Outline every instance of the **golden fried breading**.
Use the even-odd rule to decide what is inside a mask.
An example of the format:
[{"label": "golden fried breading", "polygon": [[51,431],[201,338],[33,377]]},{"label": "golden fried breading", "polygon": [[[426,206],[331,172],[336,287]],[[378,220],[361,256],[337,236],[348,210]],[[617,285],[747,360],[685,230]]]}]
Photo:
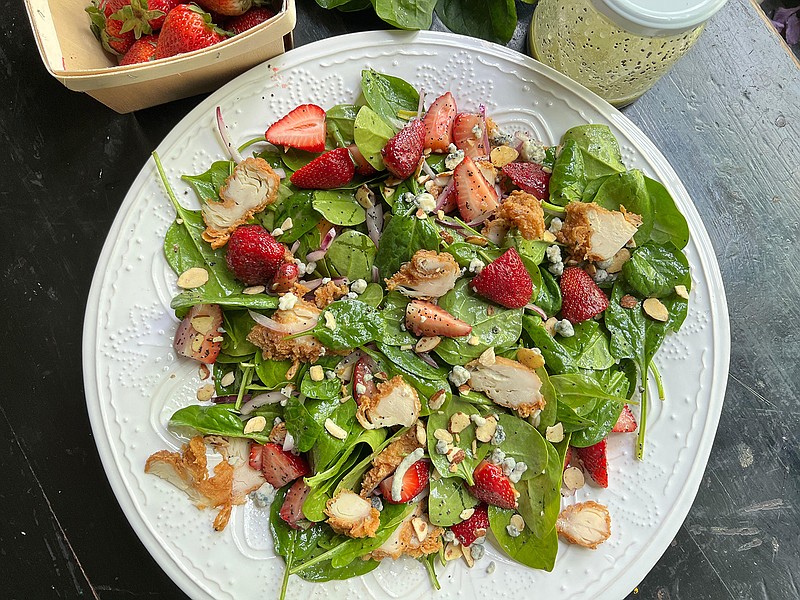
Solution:
[{"label": "golden fried breading", "polygon": [[404,457],[423,445],[417,440],[416,431],[412,428],[398,439],[391,443],[372,460],[372,467],[365,475],[361,487],[361,495],[365,497],[369,495],[384,479],[394,472]]},{"label": "golden fried breading", "polygon": [[532,240],[541,239],[545,230],[544,213],[540,202],[535,196],[519,190],[515,190],[501,203],[497,210],[496,216],[517,228],[526,240]]},{"label": "golden fried breading", "polygon": [[314,300],[316,305],[319,309],[323,309],[333,302],[347,295],[350,290],[346,283],[338,284],[333,281],[329,281],[329,282],[318,287],[314,292]]}]

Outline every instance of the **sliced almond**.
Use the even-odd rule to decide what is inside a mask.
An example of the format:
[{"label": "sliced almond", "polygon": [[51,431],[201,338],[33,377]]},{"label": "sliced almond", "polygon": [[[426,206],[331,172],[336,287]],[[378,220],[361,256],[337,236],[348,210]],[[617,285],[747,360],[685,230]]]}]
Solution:
[{"label": "sliced almond", "polygon": [[555,326],[558,321],[557,317],[550,317],[544,324],[545,329],[551,337],[555,337]]},{"label": "sliced almond", "polygon": [[470,547],[462,545],[460,547],[462,555],[469,568],[472,568],[474,565],[474,559],[472,555]]},{"label": "sliced almond", "polygon": [[653,319],[662,322],[666,322],[669,317],[669,312],[662,302],[656,298],[648,298],[643,303],[643,309],[646,314]]},{"label": "sliced almond", "polygon": [[318,365],[313,365],[309,370],[309,375],[312,381],[317,382],[323,381],[325,377],[324,370],[322,366]]},{"label": "sliced almond", "polygon": [[489,347],[479,356],[478,361],[481,364],[488,367],[494,365],[496,362],[496,357],[495,352],[493,347]]},{"label": "sliced almond", "polygon": [[676,285],[674,289],[676,294],[680,297],[687,300],[689,299],[689,292],[686,286],[684,285]]},{"label": "sliced almond", "polygon": [[422,542],[426,539],[429,530],[428,523],[424,520],[418,517],[414,517],[411,521],[412,526],[417,537],[420,542]]},{"label": "sliced almond", "polygon": [[585,477],[583,471],[577,467],[568,467],[563,474],[563,480],[564,484],[568,489],[573,490],[581,489],[585,484]]},{"label": "sliced almond", "polygon": [[192,340],[191,348],[194,353],[198,353],[200,350],[205,339],[205,337],[203,334],[197,333]]},{"label": "sliced almond", "polygon": [[419,339],[414,348],[416,353],[421,353],[430,351],[437,347],[441,341],[441,336],[426,336]]},{"label": "sliced almond", "polygon": [[470,425],[471,421],[469,415],[460,411],[453,414],[450,419],[449,428],[450,433],[459,433],[465,429]]},{"label": "sliced almond", "polygon": [[466,242],[471,244],[476,245],[483,247],[488,245],[488,240],[480,236],[470,235],[465,238]]},{"label": "sliced almond", "polygon": [[548,427],[547,426],[545,438],[552,443],[558,443],[564,440],[564,433],[563,424],[559,422],[552,426]]},{"label": "sliced almond", "polygon": [[192,267],[183,272],[178,278],[177,285],[183,289],[193,289],[201,286],[208,282],[209,278],[208,271],[201,267]]},{"label": "sliced almond", "polygon": [[486,417],[483,425],[476,427],[476,437],[479,441],[487,443],[490,442],[493,438],[497,429],[497,420],[492,416]]},{"label": "sliced almond", "polygon": [[191,324],[194,329],[199,333],[205,335],[211,331],[214,321],[214,317],[207,315],[198,315],[191,319]]},{"label": "sliced almond", "polygon": [[244,428],[243,432],[244,434],[257,433],[263,431],[266,427],[267,423],[265,417],[259,415],[252,418],[247,421]]},{"label": "sliced almond", "polygon": [[214,396],[215,388],[213,384],[207,384],[198,389],[196,396],[199,401],[207,401],[209,400]]},{"label": "sliced almond", "polygon": [[444,553],[444,559],[447,561],[451,561],[463,556],[460,545],[456,545],[454,542],[450,542],[445,546]]},{"label": "sliced almond", "polygon": [[235,379],[235,373],[232,371],[228,371],[221,379],[219,384],[223,387],[227,387],[234,383]]},{"label": "sliced almond", "polygon": [[620,307],[628,309],[636,308],[638,305],[638,300],[634,296],[630,295],[624,295],[620,300]]},{"label": "sliced almond", "polygon": [[514,161],[520,154],[515,149],[508,146],[499,146],[491,150],[490,157],[491,162],[495,167],[500,168]]},{"label": "sliced almond", "polygon": [[467,344],[474,346],[480,345],[481,341],[480,342],[480,338],[475,335],[472,335],[468,340]]},{"label": "sliced almond", "polygon": [[415,433],[418,443],[425,445],[427,440],[427,436],[425,428],[421,421],[417,421],[416,426],[416,431]]},{"label": "sliced almond", "polygon": [[443,428],[440,428],[435,430],[433,435],[435,439],[444,441],[447,443],[453,443],[453,438],[452,434]]},{"label": "sliced almond", "polygon": [[456,465],[463,461],[466,457],[466,453],[461,449],[457,447],[451,447],[446,456],[452,467],[453,466]]},{"label": "sliced almond", "polygon": [[515,527],[518,531],[522,532],[525,527],[525,523],[523,517],[517,513],[512,516],[510,520],[510,524]]},{"label": "sliced almond", "polygon": [[241,293],[248,295],[253,295],[257,294],[264,293],[266,290],[265,286],[261,285],[256,285],[254,286],[250,286],[243,289]]},{"label": "sliced almond", "polygon": [[551,243],[556,242],[557,239],[555,234],[548,230],[545,230],[542,236],[542,240],[546,242]]},{"label": "sliced almond", "polygon": [[476,509],[472,508],[468,508],[463,510],[462,510],[459,516],[462,520],[467,520],[472,517]]},{"label": "sliced almond", "polygon": [[622,248],[613,256],[612,260],[611,265],[609,265],[606,271],[611,274],[620,272],[622,270],[622,266],[631,258],[631,252],[626,248]]},{"label": "sliced almond", "polygon": [[202,362],[199,368],[199,376],[201,380],[206,380],[210,375],[210,371],[207,365],[203,363]]},{"label": "sliced almond", "polygon": [[325,422],[324,425],[329,434],[338,439],[343,440],[347,438],[347,431],[334,422],[332,419],[328,418]]},{"label": "sliced almond", "polygon": [[529,369],[534,370],[544,366],[545,362],[544,358],[540,350],[537,348],[530,349],[526,348],[520,348],[517,352],[517,360]]},{"label": "sliced almond", "polygon": [[336,320],[334,316],[331,312],[327,311],[324,313],[325,327],[332,331],[336,329],[337,325]]}]

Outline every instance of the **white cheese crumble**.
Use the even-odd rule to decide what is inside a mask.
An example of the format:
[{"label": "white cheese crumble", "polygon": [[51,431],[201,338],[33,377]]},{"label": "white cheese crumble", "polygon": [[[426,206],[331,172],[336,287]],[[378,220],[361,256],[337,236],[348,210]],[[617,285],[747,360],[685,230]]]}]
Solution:
[{"label": "white cheese crumble", "polygon": [[462,162],[465,156],[464,151],[456,148],[455,145],[451,144],[448,154],[445,159],[445,168],[450,171],[454,170],[456,166]]},{"label": "white cheese crumble", "polygon": [[367,282],[363,279],[357,279],[352,283],[350,287],[351,291],[357,294],[363,294],[368,286]]},{"label": "white cheese crumble", "polygon": [[462,366],[456,364],[453,368],[448,377],[450,381],[454,386],[458,387],[465,384],[469,381],[470,377],[469,371]]},{"label": "white cheese crumble", "polygon": [[468,268],[469,272],[479,274],[485,266],[485,264],[481,259],[474,258],[470,262]]},{"label": "white cheese crumble", "polygon": [[520,149],[520,155],[524,161],[541,164],[546,158],[545,146],[539,141],[527,139],[529,140],[524,141]]},{"label": "white cheese crumble", "polygon": [[574,327],[570,321],[566,319],[562,319],[556,323],[554,328],[555,332],[563,337],[571,337],[575,335]]},{"label": "white cheese crumble", "polygon": [[423,192],[415,196],[414,202],[417,206],[426,213],[429,214],[436,210],[436,200],[433,195],[427,192]]},{"label": "white cheese crumble", "polygon": [[296,304],[298,300],[297,296],[291,292],[288,292],[279,297],[278,308],[280,310],[292,310]]}]

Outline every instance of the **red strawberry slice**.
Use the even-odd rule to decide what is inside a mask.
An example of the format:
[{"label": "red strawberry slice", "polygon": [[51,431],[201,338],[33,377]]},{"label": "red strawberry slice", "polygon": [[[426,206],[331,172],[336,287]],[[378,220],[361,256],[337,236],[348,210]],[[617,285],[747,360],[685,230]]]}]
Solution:
[{"label": "red strawberry slice", "polygon": [[157,59],[163,58],[208,47],[226,39],[228,34],[213,23],[210,15],[194,4],[180,4],[169,12],[161,28],[155,55]]},{"label": "red strawberry slice", "polygon": [[564,270],[560,279],[560,287],[562,295],[562,316],[573,323],[579,323],[594,317],[608,308],[609,302],[607,297],[594,281],[590,275],[579,267],[569,267]]},{"label": "red strawberry slice", "polygon": [[309,466],[305,459],[300,456],[284,450],[280,445],[273,443],[267,443],[263,445],[262,454],[262,472],[267,482],[268,482],[276,488],[280,488],[298,478],[309,474],[310,470]]},{"label": "red strawberry slice", "polygon": [[493,185],[488,182],[474,162],[469,157],[465,157],[456,167],[453,173],[453,179],[455,188],[457,205],[462,218],[468,223],[478,220],[496,209],[498,205],[498,195]]},{"label": "red strawberry slice", "polygon": [[206,364],[211,364],[215,362],[220,352],[222,334],[220,330],[223,320],[221,308],[216,304],[199,304],[191,307],[189,311],[179,325],[174,338],[173,345],[177,353]]},{"label": "red strawberry slice", "polygon": [[332,189],[344,186],[352,180],[355,174],[355,169],[353,161],[347,148],[338,148],[327,152],[316,158],[294,173],[290,178],[291,182],[299,188],[312,189]]},{"label": "red strawberry slice", "polygon": [[475,507],[472,516],[458,524],[451,526],[451,530],[462,545],[467,546],[471,545],[477,539],[486,535],[489,528],[489,522],[487,506],[483,503]]},{"label": "red strawberry slice", "polygon": [[310,152],[323,152],[325,148],[326,126],[326,112],[320,107],[313,104],[304,104],[295,108],[268,128],[265,135],[267,141],[277,146],[291,147]]},{"label": "red strawberry slice", "polygon": [[351,144],[348,149],[355,164],[355,172],[360,175],[365,176],[370,176],[376,174],[377,170],[369,164],[355,144]]},{"label": "red strawberry slice", "polygon": [[604,488],[608,488],[607,440],[605,439],[596,444],[585,448],[576,448],[576,452],[582,463],[585,469],[597,484]]},{"label": "red strawberry slice", "polygon": [[261,472],[262,468],[263,444],[252,443],[250,447],[249,459],[249,463],[250,467]]},{"label": "red strawberry slice", "polygon": [[563,468],[565,471],[567,467],[575,466],[577,459],[575,450],[572,446],[568,446],[565,454],[565,458]]},{"label": "red strawberry slice", "polygon": [[533,292],[532,280],[518,252],[512,247],[499,257],[484,267],[471,283],[472,288],[481,295],[508,308],[520,308],[529,303]]},{"label": "red strawberry slice", "polygon": [[429,480],[429,468],[427,460],[419,460],[413,464],[406,472],[402,481],[400,500],[393,500],[391,492],[394,476],[391,476],[381,482],[379,487],[385,501],[394,504],[398,504],[407,502],[419,495],[428,484]]},{"label": "red strawberry slice", "polygon": [[285,247],[274,239],[262,226],[253,224],[240,226],[231,234],[227,247],[226,261],[228,267],[237,279],[248,285],[263,285],[275,276],[284,259]]},{"label": "red strawberry slice", "polygon": [[612,432],[634,432],[637,428],[637,422],[633,414],[628,405],[625,405],[616,423],[612,429]]},{"label": "red strawberry slice", "polygon": [[425,125],[418,119],[412,119],[400,131],[387,141],[381,152],[385,164],[388,170],[399,179],[409,178],[415,171],[423,154],[426,131]]},{"label": "red strawberry slice", "polygon": [[294,529],[306,529],[310,526],[309,522],[305,521],[305,516],[302,510],[303,504],[310,493],[311,489],[303,479],[299,479],[294,482],[285,495],[283,503],[279,511],[280,518],[285,521],[288,525]]},{"label": "red strawberry slice", "polygon": [[510,479],[504,474],[501,467],[483,459],[475,469],[473,473],[474,486],[468,486],[469,492],[484,503],[508,509],[515,509],[517,505],[517,493]]},{"label": "red strawberry slice", "polygon": [[293,262],[285,262],[280,265],[272,281],[270,288],[274,293],[283,294],[291,290],[299,278],[299,270],[297,264]]},{"label": "red strawberry slice", "polygon": [[450,92],[447,92],[434,101],[426,113],[423,120],[425,127],[425,142],[424,147],[438,153],[448,152],[449,146],[453,141],[453,125],[457,112],[456,101]]},{"label": "red strawberry slice", "polygon": [[407,306],[405,316],[405,325],[410,332],[417,336],[439,336],[452,338],[465,336],[471,333],[473,327],[464,321],[458,319],[444,309],[430,302],[421,300],[412,300]]},{"label": "red strawberry slice", "polygon": [[490,149],[484,146],[485,130],[485,123],[483,118],[479,114],[463,113],[459,113],[455,118],[453,126],[453,139],[456,147],[464,151],[466,157],[475,158],[482,156],[487,156]]},{"label": "red strawberry slice", "polygon": [[275,12],[269,8],[263,7],[256,7],[249,10],[244,14],[230,18],[226,24],[226,28],[235,34],[239,34],[255,27],[275,16]]},{"label": "red strawberry slice", "polygon": [[501,170],[517,187],[541,200],[545,199],[549,197],[549,185],[550,175],[544,171],[541,165],[535,163],[519,162],[514,162],[503,166]]},{"label": "red strawberry slice", "polygon": [[366,355],[359,358],[354,367],[353,374],[353,396],[356,403],[359,404],[362,396],[366,396],[373,397],[377,391],[377,387],[372,376],[372,360]]}]

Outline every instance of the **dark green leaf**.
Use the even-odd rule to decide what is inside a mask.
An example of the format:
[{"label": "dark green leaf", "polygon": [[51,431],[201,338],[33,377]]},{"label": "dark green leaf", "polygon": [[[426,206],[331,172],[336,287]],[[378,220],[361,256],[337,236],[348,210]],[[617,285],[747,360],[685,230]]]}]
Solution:
[{"label": "dark green leaf", "polygon": [[517,23],[517,14],[514,0],[439,0],[436,4],[436,13],[447,28],[456,33],[480,38],[504,45],[510,40],[514,33]]}]

